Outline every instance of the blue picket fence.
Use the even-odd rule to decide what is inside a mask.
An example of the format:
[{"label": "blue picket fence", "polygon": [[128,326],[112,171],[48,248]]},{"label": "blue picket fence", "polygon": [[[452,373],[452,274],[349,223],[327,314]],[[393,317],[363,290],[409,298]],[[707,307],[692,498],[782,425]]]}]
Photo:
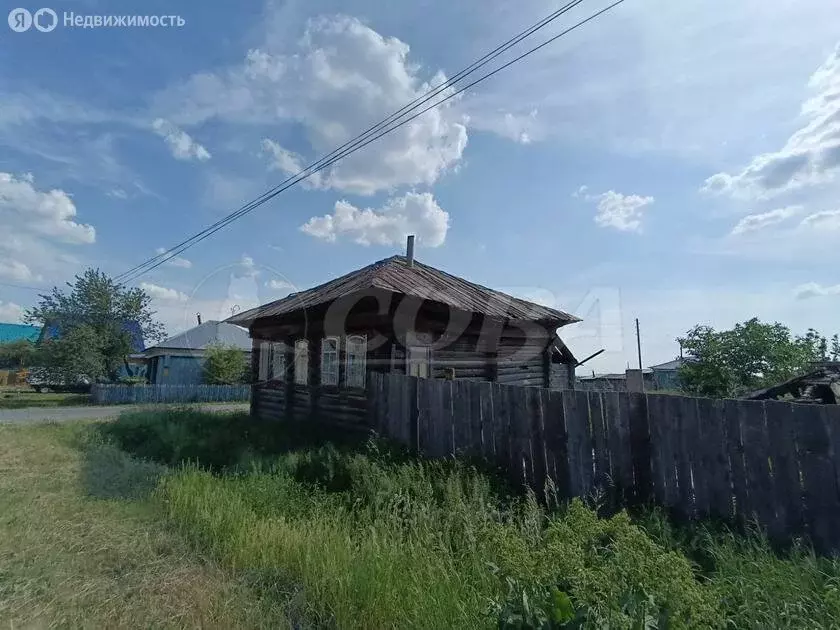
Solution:
[{"label": "blue picket fence", "polygon": [[250,385],[211,385],[201,384],[179,385],[140,385],[96,384],[91,387],[91,397],[94,404],[128,404],[226,402],[248,401],[250,394]]}]

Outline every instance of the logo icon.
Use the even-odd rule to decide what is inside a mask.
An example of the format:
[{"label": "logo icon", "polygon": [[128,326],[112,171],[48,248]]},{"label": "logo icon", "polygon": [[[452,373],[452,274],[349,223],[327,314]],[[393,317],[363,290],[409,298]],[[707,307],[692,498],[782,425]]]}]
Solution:
[{"label": "logo icon", "polygon": [[27,9],[21,8],[17,8],[10,11],[8,17],[8,24],[11,29],[16,32],[26,32],[31,26],[33,21],[32,14]]},{"label": "logo icon", "polygon": [[45,33],[50,32],[56,28],[58,21],[58,17],[55,11],[49,8],[41,8],[34,14],[33,23],[36,29]]}]

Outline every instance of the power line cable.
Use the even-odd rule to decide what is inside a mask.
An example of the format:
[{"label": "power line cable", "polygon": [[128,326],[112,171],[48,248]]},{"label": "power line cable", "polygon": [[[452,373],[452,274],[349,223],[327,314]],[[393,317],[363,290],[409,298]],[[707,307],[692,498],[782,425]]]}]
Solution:
[{"label": "power line cable", "polygon": [[572,0],[565,5],[497,47],[453,76],[436,86],[353,138],[261,195],[203,230],[182,242],[117,276],[117,280],[131,276],[145,267],[163,259],[170,260],[169,254],[218,226],[224,224],[281,187],[311,170],[317,168],[340,152],[363,140],[386,125],[433,98],[459,81],[479,69],[520,42],[580,4],[584,0]]},{"label": "power line cable", "polygon": [[[127,272],[118,277],[124,282],[129,282],[152,270],[203,240],[262,205],[285,190],[362,148],[408,123],[430,110],[455,97],[472,87],[527,57],[572,31],[589,22],[624,2],[624,0],[617,0],[611,4],[507,62],[440,100],[399,122],[393,121],[373,136],[342,151],[309,172],[305,169],[297,175],[220,221],[168,251],[171,255],[150,265],[141,264],[136,272]],[[576,0],[577,4],[583,0]]]}]

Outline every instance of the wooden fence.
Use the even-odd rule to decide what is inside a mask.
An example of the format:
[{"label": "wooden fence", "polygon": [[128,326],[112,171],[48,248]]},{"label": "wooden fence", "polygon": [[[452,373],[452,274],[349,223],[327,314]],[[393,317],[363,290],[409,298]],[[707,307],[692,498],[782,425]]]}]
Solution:
[{"label": "wooden fence", "polygon": [[767,401],[715,400],[666,395],[618,392],[566,391],[506,386],[493,383],[420,379],[396,375],[371,374],[367,390],[372,427],[430,457],[458,454],[479,455],[506,468],[515,480],[542,492],[549,477],[562,497],[586,496],[599,489],[620,506],[653,500],[685,518],[714,517],[758,522],[773,539],[783,540],[807,534],[820,551],[840,549],[840,407]]},{"label": "wooden fence", "polygon": [[249,401],[250,385],[207,385],[203,384],[185,385],[142,385],[94,384],[91,389],[91,398],[94,404],[113,404],[178,403],[219,402]]}]

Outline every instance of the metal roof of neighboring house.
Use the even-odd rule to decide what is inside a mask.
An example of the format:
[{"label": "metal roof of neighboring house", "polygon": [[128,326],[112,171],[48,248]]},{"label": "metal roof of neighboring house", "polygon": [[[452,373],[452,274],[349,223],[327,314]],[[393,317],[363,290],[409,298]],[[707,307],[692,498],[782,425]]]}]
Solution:
[{"label": "metal roof of neighboring house", "polygon": [[210,320],[146,349],[145,354],[153,351],[162,349],[193,350],[203,350],[213,343],[234,346],[245,351],[251,351],[251,341],[247,329],[228,323]]},{"label": "metal roof of neighboring house", "polygon": [[531,321],[555,322],[560,326],[582,320],[570,314],[505,294],[471,282],[416,261],[410,267],[405,256],[397,255],[379,261],[310,289],[293,294],[281,299],[235,315],[224,321],[247,326],[259,318],[281,315],[327,303],[344,296],[370,289],[379,289],[440,303],[462,311],[477,313],[494,318]]},{"label": "metal roof of neighboring house", "polygon": [[678,358],[671,361],[656,365],[650,366],[649,369],[654,370],[677,370],[685,363],[685,359]]},{"label": "metal roof of neighboring house", "polygon": [[36,341],[38,339],[41,329],[40,327],[31,325],[8,323],[0,323],[0,343],[7,343],[22,340]]}]

